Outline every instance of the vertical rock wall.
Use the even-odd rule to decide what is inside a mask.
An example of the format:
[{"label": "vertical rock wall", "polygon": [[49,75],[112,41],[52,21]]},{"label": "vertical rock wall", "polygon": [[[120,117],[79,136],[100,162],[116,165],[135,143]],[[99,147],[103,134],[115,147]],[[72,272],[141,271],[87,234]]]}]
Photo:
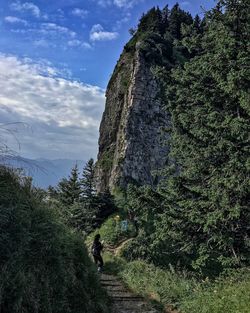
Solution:
[{"label": "vertical rock wall", "polygon": [[136,51],[132,53],[124,51],[120,58],[107,88],[105,109],[100,127],[99,148],[98,160],[96,167],[97,189],[100,193],[108,189],[114,191],[116,187],[124,188],[129,182],[136,182],[140,184],[148,184],[153,185],[157,179],[153,174],[154,171],[160,169],[165,162],[167,154],[167,147],[163,147],[162,142],[161,128],[167,125],[167,117],[162,107],[162,102],[160,94],[160,88],[151,70],[150,64],[146,60],[140,51],[139,42],[136,47]]}]

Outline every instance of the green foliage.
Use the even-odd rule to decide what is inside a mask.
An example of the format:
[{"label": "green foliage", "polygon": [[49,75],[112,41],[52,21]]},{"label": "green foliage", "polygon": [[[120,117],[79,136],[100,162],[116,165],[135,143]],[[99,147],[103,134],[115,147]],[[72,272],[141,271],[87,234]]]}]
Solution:
[{"label": "green foliage", "polygon": [[143,15],[140,20],[138,27],[138,32],[144,33],[149,32],[157,32],[160,30],[162,30],[162,16],[161,11],[158,7],[156,8],[154,7],[148,11],[147,14]]},{"label": "green foliage", "polygon": [[68,179],[64,178],[59,182],[58,187],[58,192],[60,199],[61,202],[65,205],[72,205],[80,200],[81,190],[81,186],[79,180],[79,174],[77,165],[75,165],[72,169],[70,175]]},{"label": "green foliage", "polygon": [[72,169],[69,179],[64,179],[59,183],[57,188],[49,187],[48,192],[49,199],[48,200],[48,205],[55,210],[59,212],[63,221],[70,226],[86,234],[89,233],[103,222],[103,220],[115,211],[115,207],[113,198],[109,192],[97,194],[95,187],[94,164],[94,160],[90,159],[86,164],[83,169],[82,177],[79,177],[77,166]]},{"label": "green foliage", "polygon": [[180,306],[180,301],[185,298],[192,294],[193,290],[197,285],[197,281],[193,278],[189,278],[182,274],[169,271],[165,271],[155,267],[142,261],[135,261],[128,264],[127,265],[120,274],[122,278],[128,285],[132,290],[136,290],[139,294],[145,295],[143,296],[152,295],[157,300],[162,303],[166,305],[171,305],[176,308]]},{"label": "green foliage", "polygon": [[196,286],[192,295],[183,301],[181,308],[182,312],[185,313],[191,312],[194,313],[218,313],[222,312],[235,313],[235,312],[248,313],[250,305],[250,279],[249,270],[245,270],[245,271],[233,273],[228,277],[219,279],[215,282],[213,282],[207,286],[203,284]]},{"label": "green foliage", "polygon": [[117,212],[117,214],[111,216],[102,224],[100,228],[96,229],[91,235],[87,241],[88,243],[92,242],[94,237],[97,233],[101,235],[101,239],[104,240],[104,246],[106,245],[105,244],[114,246],[118,244],[120,242],[124,240],[132,237],[135,236],[136,232],[134,225],[129,220],[128,223],[128,227],[126,231],[123,230],[121,226],[121,221],[127,219],[127,216],[121,212]]},{"label": "green foliage", "polygon": [[100,166],[106,171],[110,171],[112,167],[113,163],[113,159],[114,149],[110,148],[111,149],[107,150],[104,152],[100,161]]},{"label": "green foliage", "polygon": [[239,271],[229,272],[213,281],[211,281],[207,278],[203,280],[199,277],[195,277],[186,272],[177,272],[172,268],[163,270],[145,262],[141,261],[135,261],[126,263],[124,259],[119,257],[115,257],[105,252],[104,261],[105,259],[105,268],[108,273],[114,274],[119,276],[131,290],[138,294],[155,300],[161,304],[162,308],[177,309],[184,313],[216,313],[223,312],[232,313],[239,312],[248,313],[250,302],[250,274],[249,269],[243,269]]},{"label": "green foliage", "polygon": [[[249,222],[250,218],[249,203],[249,135],[250,131],[249,106],[249,54],[247,50],[249,33],[250,9],[245,1],[220,1],[214,9],[207,13],[203,23],[196,17],[194,21],[187,22],[182,28],[184,32],[180,37],[181,41],[175,42],[173,49],[173,61],[183,65],[173,68],[170,76],[168,68],[157,70],[165,90],[166,108],[171,117],[170,140],[166,143],[171,147],[167,166],[162,172],[163,179],[157,191],[145,187],[128,190],[128,201],[135,210],[139,218],[140,235],[125,248],[122,254],[129,260],[142,258],[165,268],[170,263],[177,268],[185,268],[207,275],[217,275],[225,268],[234,268],[249,265],[250,253]],[[183,50],[184,45],[194,57],[187,61]],[[182,14],[176,5],[169,15],[178,16]],[[180,24],[173,24],[176,28]]]},{"label": "green foliage", "polygon": [[191,14],[184,11],[180,9],[179,5],[178,3],[174,5],[170,12],[169,17],[169,31],[174,38],[178,40],[182,38],[181,28],[182,24],[186,25],[190,25],[194,22],[193,21]]},{"label": "green foliage", "polygon": [[197,22],[193,21],[192,16],[179,8],[178,3],[170,10],[166,6],[162,11],[158,8],[152,8],[147,14],[143,15],[139,23],[138,28],[134,35],[125,47],[125,51],[130,52],[134,52],[137,46],[139,50],[144,56],[146,60],[150,65],[151,67],[158,66],[164,66],[168,71],[173,67],[175,63],[182,63],[190,57],[187,48],[180,44],[180,39],[182,39],[181,32],[181,27],[187,27],[193,23],[197,26]]},{"label": "green foliage", "polygon": [[96,193],[95,186],[95,182],[94,165],[94,161],[92,157],[86,164],[83,170],[82,177],[80,180],[81,188],[81,196],[84,198],[90,198]]},{"label": "green foliage", "polygon": [[83,239],[74,233],[61,223],[55,211],[49,209],[41,197],[40,193],[33,189],[25,177],[21,177],[15,173],[4,168],[0,168],[0,283],[0,311],[7,313],[27,313],[31,312],[42,313],[62,313],[107,312],[107,300],[100,288],[99,283],[84,245]]},{"label": "green foliage", "polygon": [[170,174],[162,191],[166,195],[168,207],[165,216],[160,224],[168,235],[172,232],[174,241],[190,260],[194,269],[198,269],[204,272],[211,271],[220,271],[223,267],[240,266],[249,262],[249,249],[248,222],[250,218],[247,201],[249,189],[247,161],[249,154],[249,113],[246,107],[247,81],[247,65],[250,59],[246,52],[247,38],[246,34],[249,29],[249,9],[245,1],[227,1],[219,3],[223,6],[218,7],[207,16],[207,29],[202,38],[203,53],[181,67],[173,71],[173,77],[172,87],[167,90],[168,103],[167,108],[171,115],[172,122],[171,143],[171,152],[168,171],[166,175]]}]

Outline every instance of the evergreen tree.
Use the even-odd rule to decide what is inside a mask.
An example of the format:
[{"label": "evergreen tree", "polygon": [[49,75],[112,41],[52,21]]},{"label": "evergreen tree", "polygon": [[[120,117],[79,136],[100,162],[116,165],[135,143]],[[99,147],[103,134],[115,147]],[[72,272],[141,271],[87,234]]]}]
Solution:
[{"label": "evergreen tree", "polygon": [[77,164],[72,168],[71,173],[68,179],[64,178],[60,181],[58,185],[59,197],[63,204],[67,205],[71,205],[75,203],[75,202],[79,202],[80,198],[81,190],[81,186],[79,180],[79,176]]},{"label": "evergreen tree", "polygon": [[88,233],[101,224],[103,220],[113,213],[115,209],[112,196],[108,193],[102,194],[97,194],[95,187],[94,160],[91,158],[86,164],[83,169],[82,178],[78,181],[77,170],[73,169],[74,170],[71,176],[74,182],[75,183],[71,185],[75,187],[69,190],[75,190],[77,196],[74,202],[71,204],[69,222],[72,226],[85,232]]},{"label": "evergreen tree", "polygon": [[94,164],[94,161],[92,157],[86,164],[83,170],[82,177],[80,180],[82,191],[82,195],[83,199],[85,198],[89,198],[93,197],[96,194],[95,185]]},{"label": "evergreen tree", "polygon": [[168,29],[169,25],[169,14],[170,12],[167,4],[163,9],[161,13],[162,17],[162,24],[164,31],[164,32]]},{"label": "evergreen tree", "polygon": [[177,40],[181,39],[181,28],[182,24],[192,25],[193,21],[191,14],[181,10],[178,3],[176,3],[171,10],[169,16],[169,30],[174,39],[179,39]]},{"label": "evergreen tree", "polygon": [[158,7],[156,8],[154,7],[148,11],[147,14],[143,15],[140,21],[138,28],[139,32],[143,33],[152,32],[158,32],[162,30],[162,15],[161,11]]},{"label": "evergreen tree", "polygon": [[247,49],[249,41],[250,15],[248,1],[244,0],[227,0],[219,2],[216,8],[207,14],[207,29],[202,39],[203,53],[173,72],[173,84],[166,94],[169,101],[167,109],[171,112],[172,120],[171,146],[172,150],[169,162],[170,166],[166,172],[169,177],[164,188],[164,193],[168,199],[166,206],[167,213],[160,224],[167,234],[173,234],[171,238],[186,256],[193,268],[198,268],[204,271],[220,270],[223,266],[237,266],[249,262],[249,201],[249,135],[250,131],[249,108],[249,53]]}]

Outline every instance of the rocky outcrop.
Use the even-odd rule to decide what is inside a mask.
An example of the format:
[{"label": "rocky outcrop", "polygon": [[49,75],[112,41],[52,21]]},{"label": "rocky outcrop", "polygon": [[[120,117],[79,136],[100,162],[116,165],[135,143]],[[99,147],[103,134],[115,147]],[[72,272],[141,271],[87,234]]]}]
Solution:
[{"label": "rocky outcrop", "polygon": [[152,185],[156,183],[158,177],[153,173],[164,166],[167,154],[167,147],[162,144],[163,137],[161,134],[161,128],[167,125],[168,118],[163,108],[160,87],[152,71],[150,62],[147,61],[140,48],[140,42],[137,43],[133,52],[124,50],[119,60],[108,86],[106,94],[106,105],[100,127],[99,148],[98,160],[96,166],[97,189],[100,193],[108,189],[113,191],[118,187],[124,188],[128,183],[133,182],[140,184],[148,184]]}]

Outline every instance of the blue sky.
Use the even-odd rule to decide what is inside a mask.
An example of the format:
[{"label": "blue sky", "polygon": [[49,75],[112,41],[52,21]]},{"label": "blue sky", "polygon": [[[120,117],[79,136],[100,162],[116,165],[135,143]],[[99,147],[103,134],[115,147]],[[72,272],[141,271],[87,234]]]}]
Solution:
[{"label": "blue sky", "polygon": [[[9,131],[16,133],[21,145],[20,154],[26,157],[30,157],[85,159],[96,156],[99,124],[104,107],[105,99],[104,95],[106,86],[125,43],[130,37],[128,29],[137,25],[138,20],[142,14],[153,6],[163,7],[168,3],[170,8],[176,1],[130,0],[19,0],[0,0],[0,82],[2,87],[0,91],[0,125],[13,122],[23,122],[22,127],[14,125],[8,125],[4,136],[6,143],[15,149],[17,145],[16,140]],[[182,8],[194,14],[202,14],[201,6],[207,10],[214,5],[214,0],[191,0],[179,2]]]}]

